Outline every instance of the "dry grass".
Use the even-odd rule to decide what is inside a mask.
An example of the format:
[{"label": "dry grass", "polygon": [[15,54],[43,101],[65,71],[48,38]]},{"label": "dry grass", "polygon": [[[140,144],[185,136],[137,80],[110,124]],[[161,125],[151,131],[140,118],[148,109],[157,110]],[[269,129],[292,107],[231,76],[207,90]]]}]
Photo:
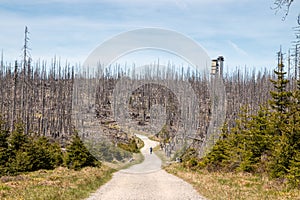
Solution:
[{"label": "dry grass", "polygon": [[88,197],[92,191],[94,191],[109,180],[112,176],[113,170],[105,166],[100,167],[102,168],[94,168],[88,167],[83,169],[79,171],[70,170],[66,168],[61,167],[54,170],[41,170],[20,175],[12,177],[13,176],[5,176],[1,177],[0,182],[0,199],[6,200],[19,199],[27,199],[68,200],[82,199]]},{"label": "dry grass", "polygon": [[171,162],[172,164],[171,160],[172,159],[166,156],[164,151],[159,148],[161,147],[157,146],[153,149],[153,150],[156,155],[162,160],[162,167],[168,166]]},{"label": "dry grass", "polygon": [[237,199],[244,199],[257,200],[268,199],[272,200],[277,199],[284,199],[288,200],[295,199],[300,199],[300,191],[296,189],[289,190],[287,186],[281,183],[275,182],[277,181],[272,181],[265,177],[261,177],[243,173],[238,174],[230,173],[209,172],[204,170],[195,172],[184,168],[179,164],[172,164],[172,165],[165,167],[166,171],[175,175],[183,179],[192,184],[197,191],[202,195],[209,199],[214,200],[228,199],[232,200]]},{"label": "dry grass", "polygon": [[142,153],[133,153],[132,159],[130,159],[124,162],[102,162],[107,166],[108,166],[113,169],[117,170],[126,169],[134,165],[142,163],[144,160],[144,155],[143,157]]},{"label": "dry grass", "polygon": [[150,135],[147,137],[151,140],[158,142],[160,142],[160,138],[159,138],[154,135]]}]

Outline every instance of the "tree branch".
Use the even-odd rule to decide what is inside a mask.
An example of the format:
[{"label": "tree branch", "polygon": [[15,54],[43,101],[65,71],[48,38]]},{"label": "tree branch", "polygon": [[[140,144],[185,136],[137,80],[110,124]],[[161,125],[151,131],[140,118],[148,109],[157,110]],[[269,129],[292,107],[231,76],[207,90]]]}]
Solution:
[{"label": "tree branch", "polygon": [[282,19],[284,21],[289,13],[290,7],[294,0],[275,0],[274,3],[274,7],[272,7],[270,8],[276,10],[276,14],[279,10],[281,10],[285,8],[285,13]]}]

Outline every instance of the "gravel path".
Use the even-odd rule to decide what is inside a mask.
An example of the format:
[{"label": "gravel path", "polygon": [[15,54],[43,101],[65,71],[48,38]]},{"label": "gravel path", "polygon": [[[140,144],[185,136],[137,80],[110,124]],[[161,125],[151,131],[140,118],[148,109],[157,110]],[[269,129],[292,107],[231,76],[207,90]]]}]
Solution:
[{"label": "gravel path", "polygon": [[88,200],[99,200],[97,199],[106,200],[204,200],[205,198],[201,197],[193,188],[190,184],[175,176],[168,173],[161,169],[161,160],[156,155],[149,152],[150,147],[155,147],[158,143],[148,139],[146,136],[138,135],[144,142],[145,146],[141,150],[145,158],[145,159],[141,164],[135,165],[127,169],[116,172],[113,177],[112,180],[105,184],[88,198]]}]

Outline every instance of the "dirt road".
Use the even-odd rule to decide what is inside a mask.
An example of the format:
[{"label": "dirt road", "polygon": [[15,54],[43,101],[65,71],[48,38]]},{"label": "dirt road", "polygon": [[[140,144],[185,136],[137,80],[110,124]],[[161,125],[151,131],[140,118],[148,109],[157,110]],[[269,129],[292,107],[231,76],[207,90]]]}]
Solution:
[{"label": "dirt road", "polygon": [[115,173],[111,181],[104,185],[88,198],[88,200],[99,200],[97,199],[106,200],[195,200],[204,199],[192,187],[192,186],[181,179],[168,173],[161,169],[161,161],[154,153],[150,154],[149,147],[155,147],[159,143],[149,140],[146,136],[138,135],[144,142],[145,146],[141,150],[145,158],[145,159],[141,164],[135,165],[125,170],[122,170]]}]

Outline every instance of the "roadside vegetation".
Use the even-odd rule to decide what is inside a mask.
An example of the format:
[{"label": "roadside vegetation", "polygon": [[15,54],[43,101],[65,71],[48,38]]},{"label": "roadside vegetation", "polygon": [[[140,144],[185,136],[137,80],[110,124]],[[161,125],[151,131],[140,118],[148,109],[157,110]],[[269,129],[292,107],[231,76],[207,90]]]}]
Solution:
[{"label": "roadside vegetation", "polygon": [[110,179],[114,170],[104,165],[90,154],[77,134],[74,134],[65,149],[61,148],[60,144],[46,137],[33,134],[25,134],[23,124],[16,123],[13,130],[9,135],[9,131],[5,129],[4,122],[0,120],[0,199],[81,199],[89,196],[90,192],[95,190],[101,185]]},{"label": "roadside vegetation", "polygon": [[70,200],[83,199],[89,197],[90,193],[94,191],[109,180],[110,180],[114,171],[111,168],[104,166],[98,167],[86,167],[80,170],[69,169],[65,167],[59,167],[53,170],[40,170],[33,172],[23,173],[16,176],[2,176],[0,179],[0,199],[7,200],[23,199],[48,200]]},{"label": "roadside vegetation", "polygon": [[91,155],[79,137],[75,132],[64,150],[59,143],[44,136],[40,136],[36,134],[25,134],[23,125],[19,123],[15,124],[13,131],[9,135],[9,131],[5,129],[4,122],[0,120],[0,176],[9,175],[18,175],[18,173],[36,171],[42,169],[50,170],[60,166],[78,170],[88,166],[97,167],[101,167],[101,162]]},{"label": "roadside vegetation", "polygon": [[[143,145],[142,141],[124,132],[110,120],[112,91],[118,79],[110,75],[113,70],[109,69],[108,74],[98,80],[89,79],[89,73],[77,79],[74,70],[67,65],[63,68],[55,58],[48,72],[46,64],[36,63],[35,68],[28,54],[28,31],[26,26],[23,63],[15,62],[15,66],[4,64],[2,57],[0,71],[0,199],[81,199],[89,196],[89,194],[110,179],[114,171],[142,162],[143,158],[139,150]],[[174,158],[180,157],[181,163],[171,163],[169,159],[163,156],[165,152],[171,152],[154,149],[162,159],[166,170],[190,182],[203,195],[211,199],[296,199],[300,197],[300,76],[298,63],[295,62],[295,76],[287,78],[283,63],[282,53],[274,76],[267,71],[243,77],[239,71],[223,78],[227,94],[227,124],[223,125],[221,138],[204,157],[199,158],[199,139],[197,144],[175,154]],[[151,138],[160,141],[162,145],[174,143],[176,128],[179,122],[179,118],[175,111],[179,108],[174,93],[158,85],[147,84],[132,93],[131,102],[131,117],[141,127],[150,124],[149,108],[153,105],[170,101],[167,106],[167,123],[158,134]],[[71,118],[73,102],[81,106],[81,96],[89,96],[88,91],[96,91],[95,109],[98,120],[107,127],[111,143],[99,142],[98,149],[88,150],[74,129]],[[207,114],[211,111],[208,79],[189,80],[196,94],[200,95],[202,116],[198,130],[204,135],[210,120]],[[88,114],[94,107],[89,105],[85,110]],[[74,85],[74,79],[84,84]],[[280,3],[290,1],[275,1]],[[267,93],[273,85],[272,91]],[[241,105],[245,105],[241,112]],[[298,51],[296,44],[296,56]],[[99,85],[91,83],[99,82]],[[293,80],[293,84],[288,83]]]},{"label": "roadside vegetation", "polygon": [[[0,199],[81,199],[89,196],[90,193],[109,180],[114,170],[104,165],[99,161],[93,157],[85,147],[77,134],[73,135],[72,139],[63,152],[59,144],[43,136],[31,135],[25,134],[22,124],[16,124],[14,131],[10,134],[4,129],[0,129],[0,176]],[[5,122],[1,122],[0,127],[3,128],[1,125]]]},{"label": "roadside vegetation", "polygon": [[[118,162],[113,156],[110,163],[100,161],[93,156],[88,150],[76,132],[72,136],[66,147],[62,149],[60,144],[54,140],[46,137],[35,134],[25,134],[23,125],[20,123],[15,123],[14,130],[10,133],[5,128],[3,119],[0,123],[0,189],[0,199],[82,199],[87,197],[94,191],[110,179],[114,171],[142,162],[143,156],[139,153],[131,153],[133,157],[130,162]],[[143,145],[142,141],[136,138],[125,148],[134,152],[138,152]],[[113,149],[115,154],[125,151],[126,150]],[[107,152],[111,154],[111,149]],[[111,146],[102,146],[107,147],[113,148]]]},{"label": "roadside vegetation", "polygon": [[279,180],[270,179],[269,177],[261,175],[254,174],[243,172],[229,172],[215,171],[213,172],[206,169],[191,169],[184,167],[181,163],[177,163],[165,167],[166,171],[179,177],[193,185],[193,186],[200,194],[208,199],[213,200],[233,199],[240,200],[244,199],[251,200],[255,200],[270,199],[274,200],[278,199],[283,200],[299,199],[300,195],[300,190],[296,188],[291,189],[288,184],[280,182]]},{"label": "roadside vegetation", "polygon": [[262,105],[256,114],[250,114],[246,106],[235,122],[235,126],[230,128],[225,124],[222,130],[222,134],[220,139],[204,157],[199,158],[198,151],[193,148],[189,148],[182,157],[182,163],[174,164],[166,167],[167,171],[176,175],[192,183],[199,192],[210,199],[295,199],[300,198],[300,106],[300,80],[297,81],[297,88],[289,90],[287,86],[289,81],[285,76],[284,65],[282,61],[282,55],[280,52],[278,68],[275,71],[276,79],[270,80],[275,88],[270,92],[272,98],[266,105]]}]

